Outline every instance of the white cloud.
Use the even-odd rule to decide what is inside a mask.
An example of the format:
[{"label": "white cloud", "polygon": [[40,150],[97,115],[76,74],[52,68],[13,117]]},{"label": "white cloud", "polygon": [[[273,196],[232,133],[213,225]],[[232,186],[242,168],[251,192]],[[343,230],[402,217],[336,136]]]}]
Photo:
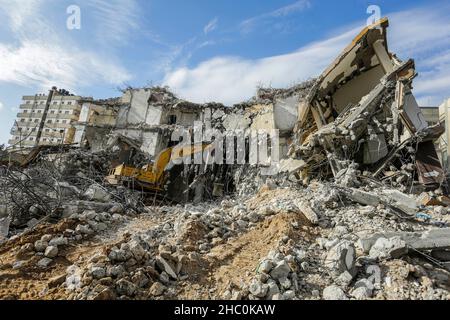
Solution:
[{"label": "white cloud", "polygon": [[[203,62],[192,68],[181,68],[168,73],[164,80],[164,84],[168,85],[184,98],[198,102],[202,102],[214,100],[229,104],[235,103],[250,98],[258,85],[270,85],[274,87],[285,87],[302,80],[319,75],[362,28],[365,20],[344,29],[339,35],[307,45],[292,53],[260,59],[245,59],[238,57],[217,57]],[[391,27],[388,29],[390,49],[404,59],[420,57],[416,62],[416,67],[421,73],[420,77],[415,80],[415,94],[420,100],[433,98],[434,103],[446,96],[450,96],[450,50],[449,41],[450,31],[445,13],[450,11],[437,10],[431,7],[396,13],[389,15]],[[444,47],[449,50],[443,57],[439,50]]]},{"label": "white cloud", "polygon": [[211,32],[215,30],[217,28],[218,24],[218,19],[216,16],[215,18],[208,22],[208,23],[204,28],[204,34],[206,35]]},{"label": "white cloud", "polygon": [[125,44],[129,38],[131,33],[139,28],[139,6],[136,0],[88,0],[88,4],[94,9],[94,14],[98,27],[97,38],[104,44]]},{"label": "white cloud", "polygon": [[262,14],[245,20],[240,24],[240,28],[243,33],[248,33],[252,31],[257,25],[264,24],[269,24],[275,19],[287,16],[291,14],[296,12],[300,12],[311,7],[310,1],[306,0],[299,0],[291,4],[277,9],[273,11]]},{"label": "white cloud", "polygon": [[2,102],[0,102],[0,112],[2,110],[4,106]]},{"label": "white cloud", "polygon": [[258,85],[270,85],[276,87],[282,87],[318,75],[318,70],[323,70],[352,38],[358,30],[352,30],[337,36],[323,41],[310,44],[293,53],[255,60],[244,59],[237,57],[218,57],[204,62],[192,69],[182,68],[167,74],[163,82],[178,92],[184,98],[197,102],[202,102],[215,100],[228,104],[236,103],[249,98],[253,95]]},{"label": "white cloud", "polygon": [[10,28],[15,32],[19,31],[23,28],[24,24],[30,17],[35,16],[39,9],[40,5],[45,0],[0,0],[0,11],[5,11],[8,15]]},{"label": "white cloud", "polygon": [[419,72],[419,76],[414,82],[414,92],[421,104],[426,105],[438,105],[446,98],[450,97],[450,30],[449,26],[450,16],[450,6],[444,5],[438,9],[430,8],[420,8],[394,14],[390,19],[391,24],[389,36],[391,50],[397,53],[403,58],[414,58],[416,63],[416,68]]},{"label": "white cloud", "polygon": [[114,84],[118,84],[129,80],[130,76],[127,71],[102,57],[97,56],[93,53],[83,51],[79,51],[73,48],[68,49],[54,43],[45,45],[39,42],[34,42],[26,40],[17,47],[0,44],[0,81],[22,85],[29,85],[47,88],[54,85],[61,86],[74,89],[75,88],[95,83],[97,81]]},{"label": "white cloud", "polygon": [[[47,0],[0,0],[0,4],[5,6],[1,8],[8,17],[15,41],[10,43],[0,43],[0,81],[27,86],[46,88],[54,85],[72,90],[101,82],[116,85],[120,84],[131,79],[131,75],[116,60],[112,55],[98,53],[82,47],[65,36],[64,31],[54,27],[51,22],[51,18],[47,17],[51,13],[45,5]],[[123,35],[118,28],[114,28],[114,23],[121,20],[123,16],[130,17],[127,13],[120,14],[116,17],[110,17],[116,22],[106,23],[108,15],[112,14],[114,9],[120,3],[125,6],[125,1],[116,0],[109,5],[103,4],[103,0],[91,0],[91,5],[98,4],[104,19],[98,18],[100,22],[105,22],[104,26],[115,32],[118,38]],[[45,10],[47,15],[42,14]],[[128,24],[124,23],[126,29]]]}]

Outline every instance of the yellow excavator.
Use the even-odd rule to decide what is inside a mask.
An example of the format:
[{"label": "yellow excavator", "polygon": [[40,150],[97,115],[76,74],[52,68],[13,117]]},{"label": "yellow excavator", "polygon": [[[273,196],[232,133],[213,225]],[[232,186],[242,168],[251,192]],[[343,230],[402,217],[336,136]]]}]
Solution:
[{"label": "yellow excavator", "polygon": [[153,163],[147,164],[141,168],[137,168],[125,165],[125,164],[120,165],[110,171],[109,175],[105,178],[107,182],[113,185],[123,184],[127,184],[131,186],[136,186],[136,185],[151,191],[163,191],[168,176],[167,171],[171,169],[174,164],[183,163],[182,160],[186,158],[201,152],[202,153],[207,150],[211,151],[213,144],[205,144],[191,145],[179,145],[165,149],[158,155]]}]

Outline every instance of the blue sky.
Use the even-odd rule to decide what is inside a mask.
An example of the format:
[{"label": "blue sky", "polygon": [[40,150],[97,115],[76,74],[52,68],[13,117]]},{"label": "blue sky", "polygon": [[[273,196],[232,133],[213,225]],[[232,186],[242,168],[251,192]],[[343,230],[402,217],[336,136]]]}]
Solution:
[{"label": "blue sky", "polygon": [[[446,1],[374,1],[355,0],[339,1],[298,0],[246,0],[242,1],[212,0],[0,0],[0,73],[0,144],[7,141],[22,95],[45,92],[53,85],[66,88],[78,94],[98,98],[118,96],[117,88],[127,85],[138,86],[153,84],[169,85],[179,96],[196,102],[215,101],[231,104],[250,98],[258,85],[285,87],[319,74],[366,24],[368,17],[367,8],[371,5],[379,5],[382,15],[390,18],[389,48],[403,59],[414,58],[420,75],[415,81],[415,93],[422,105],[438,105],[450,94],[450,4]],[[81,11],[81,30],[67,30],[67,8],[71,5],[78,5]]]}]

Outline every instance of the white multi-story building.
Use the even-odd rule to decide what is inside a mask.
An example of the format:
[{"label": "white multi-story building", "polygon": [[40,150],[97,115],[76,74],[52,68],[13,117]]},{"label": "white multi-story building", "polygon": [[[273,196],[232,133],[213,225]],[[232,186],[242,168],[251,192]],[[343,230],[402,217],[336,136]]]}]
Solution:
[{"label": "white multi-story building", "polygon": [[11,140],[9,140],[9,144],[14,147],[20,148],[25,147],[32,147],[38,145],[46,145],[69,144],[73,142],[74,132],[73,123],[78,121],[82,105],[81,101],[86,99],[79,96],[70,95],[67,91],[53,88],[48,95],[44,94],[39,94],[32,96],[23,96],[20,111],[17,115],[17,118],[11,130]]}]

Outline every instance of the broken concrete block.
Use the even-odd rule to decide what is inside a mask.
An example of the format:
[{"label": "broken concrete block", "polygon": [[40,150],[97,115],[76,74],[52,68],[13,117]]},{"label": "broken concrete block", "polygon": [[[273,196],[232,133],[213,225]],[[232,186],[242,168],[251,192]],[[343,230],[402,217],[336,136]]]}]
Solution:
[{"label": "broken concrete block", "polygon": [[445,228],[443,229],[435,229],[424,232],[419,238],[413,238],[406,242],[409,246],[417,250],[447,249],[450,248],[450,228]]},{"label": "broken concrete block", "polygon": [[277,280],[281,278],[286,278],[289,274],[291,271],[291,269],[288,264],[285,260],[281,260],[281,261],[277,263],[277,264],[272,270],[270,273],[270,275],[273,279]]},{"label": "broken concrete block", "polygon": [[48,242],[41,239],[42,240],[38,240],[34,243],[34,247],[37,252],[44,252],[46,249],[48,245]]},{"label": "broken concrete block", "polygon": [[267,294],[269,287],[267,284],[263,284],[260,282],[256,280],[253,280],[249,287],[249,289],[250,293],[256,297],[261,298],[265,297]]},{"label": "broken concrete block", "polygon": [[48,258],[55,258],[58,254],[58,248],[55,246],[48,246],[45,250],[45,251],[44,255]]},{"label": "broken concrete block", "polygon": [[268,289],[267,296],[266,296],[268,300],[272,300],[274,295],[279,294],[280,292],[279,288],[275,281],[271,280],[269,280],[267,284],[268,285]]},{"label": "broken concrete block", "polygon": [[340,288],[336,286],[332,285],[325,288],[322,295],[324,300],[349,300],[344,291]]},{"label": "broken concrete block", "polygon": [[89,200],[92,201],[107,202],[111,202],[111,195],[100,186],[95,184],[90,186],[84,194],[84,197]]},{"label": "broken concrete block", "polygon": [[416,214],[419,206],[415,199],[397,190],[388,189],[384,189],[383,191],[382,189],[383,194],[388,197],[388,203],[396,207],[406,213],[412,215]]},{"label": "broken concrete block", "polygon": [[301,202],[297,204],[297,205],[299,209],[312,224],[315,225],[319,222],[319,218],[317,214],[311,206],[306,202]]},{"label": "broken concrete block", "polygon": [[105,268],[97,266],[93,266],[91,269],[91,274],[94,279],[101,279],[105,277],[106,276],[106,272]]},{"label": "broken concrete block", "polygon": [[162,295],[166,289],[166,287],[162,284],[159,282],[155,282],[150,288],[149,293],[150,291],[150,294],[157,297]]},{"label": "broken concrete block", "polygon": [[0,239],[5,238],[7,238],[9,233],[9,229],[11,221],[11,218],[7,217],[5,218],[1,218],[0,221]]},{"label": "broken concrete block", "polygon": [[46,268],[51,264],[53,260],[52,259],[45,257],[47,258],[44,258],[38,261],[37,266],[41,268]]},{"label": "broken concrete block", "polygon": [[325,265],[337,276],[347,271],[352,275],[355,275],[356,269],[355,265],[356,255],[356,251],[354,245],[350,241],[344,240],[339,243],[330,249],[327,254],[325,262]]},{"label": "broken concrete block", "polygon": [[[374,255],[378,255],[375,251],[379,249],[382,251],[389,251],[389,249],[383,249],[383,246],[389,247],[390,245],[394,245],[400,250],[393,250],[394,255],[397,256],[400,254],[406,254],[407,250],[400,249],[402,246],[406,248],[410,247],[417,250],[424,250],[443,249],[450,248],[450,228],[444,228],[442,229],[434,229],[423,232],[388,232],[375,234],[367,238],[359,240],[359,244],[363,249],[365,253],[369,253],[372,249],[376,242],[380,241],[378,244],[378,249],[374,249]],[[388,240],[396,238],[398,239],[393,242]],[[398,241],[399,238],[402,242]],[[379,240],[384,238],[385,240]]]},{"label": "broken concrete block", "polygon": [[49,241],[49,245],[58,247],[59,246],[63,246],[68,245],[68,239],[64,237],[55,237]]},{"label": "broken concrete block", "polygon": [[381,203],[380,197],[378,195],[360,190],[352,188],[353,189],[349,189],[349,192],[346,192],[346,196],[351,200],[358,203],[365,205],[368,205],[376,207],[377,206]]},{"label": "broken concrete block", "polygon": [[374,259],[398,258],[407,253],[408,249],[405,241],[404,241],[399,237],[394,237],[389,239],[385,238],[379,238],[371,248],[369,254],[370,257]]},{"label": "broken concrete block", "polygon": [[159,268],[164,271],[172,278],[175,280],[179,279],[175,271],[176,269],[176,268],[170,265],[170,263],[160,256],[157,256],[156,258],[156,262]]},{"label": "broken concrete block", "polygon": [[335,280],[336,284],[344,288],[348,287],[352,281],[354,276],[347,271],[345,271]]},{"label": "broken concrete block", "polygon": [[358,287],[351,292],[351,296],[356,299],[359,300],[365,300],[371,298],[371,292],[365,287]]},{"label": "broken concrete block", "polygon": [[122,279],[116,283],[116,290],[119,295],[132,296],[134,295],[137,289],[137,286],[128,280]]},{"label": "broken concrete block", "polygon": [[257,271],[265,274],[269,274],[272,269],[274,266],[273,262],[270,260],[263,260],[258,267]]}]

